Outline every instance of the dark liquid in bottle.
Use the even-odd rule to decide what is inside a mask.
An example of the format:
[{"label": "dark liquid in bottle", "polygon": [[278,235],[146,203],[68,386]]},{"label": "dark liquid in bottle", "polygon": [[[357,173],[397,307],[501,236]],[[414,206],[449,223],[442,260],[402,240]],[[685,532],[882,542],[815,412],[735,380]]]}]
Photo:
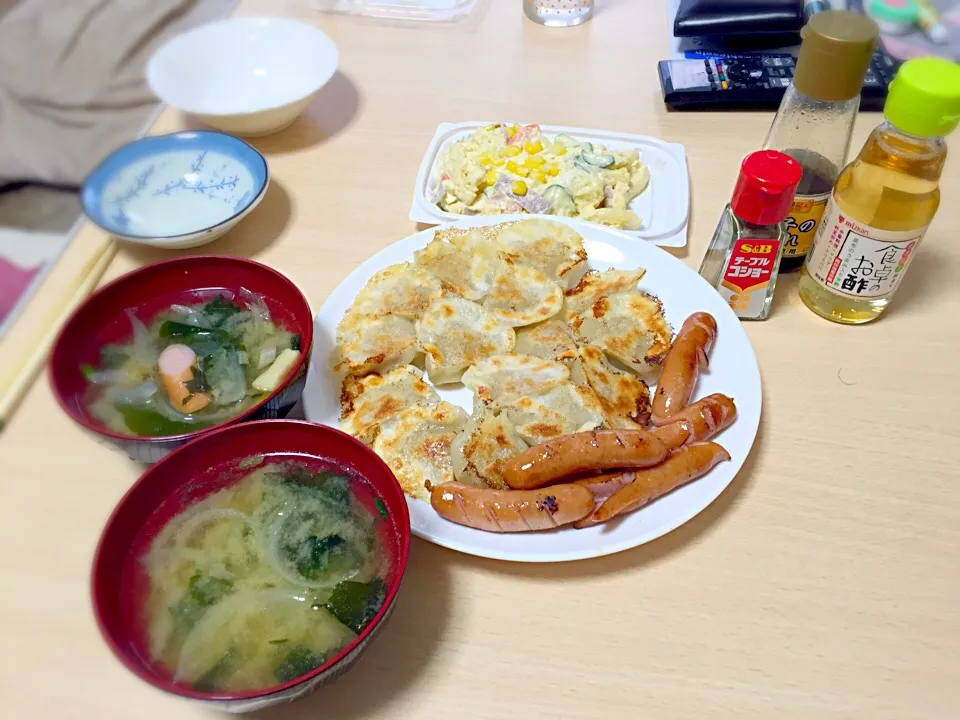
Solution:
[{"label": "dark liquid in bottle", "polygon": [[[807,195],[819,195],[830,192],[839,173],[839,169],[829,160],[818,153],[809,149],[788,149],[782,151],[800,163],[802,170],[802,177],[796,193],[797,197]],[[805,260],[806,255],[783,256],[779,268],[780,272],[791,272],[801,268]]]}]

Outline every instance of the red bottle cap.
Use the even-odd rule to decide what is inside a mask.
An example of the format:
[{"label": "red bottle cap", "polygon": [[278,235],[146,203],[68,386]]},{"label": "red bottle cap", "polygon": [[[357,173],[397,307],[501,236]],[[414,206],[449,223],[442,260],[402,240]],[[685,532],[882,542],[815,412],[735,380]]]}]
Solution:
[{"label": "red bottle cap", "polygon": [[731,208],[736,215],[746,221],[759,225],[772,225],[780,222],[789,216],[797,187],[802,177],[802,168],[798,162],[784,153],[773,150],[760,150],[750,154],[743,160],[740,173],[731,200]]}]

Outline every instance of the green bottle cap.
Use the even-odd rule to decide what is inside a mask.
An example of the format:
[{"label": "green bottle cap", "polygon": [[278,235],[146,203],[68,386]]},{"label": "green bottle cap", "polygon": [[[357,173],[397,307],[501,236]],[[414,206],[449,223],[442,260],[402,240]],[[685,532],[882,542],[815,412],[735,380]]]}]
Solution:
[{"label": "green bottle cap", "polygon": [[885,118],[898,129],[906,133],[923,137],[946,136],[960,124],[960,65],[942,58],[926,57],[908,60],[901,66],[889,88],[884,110]]},{"label": "green bottle cap", "polygon": [[920,9],[916,0],[871,0],[868,11],[871,16],[878,21],[909,25],[916,22]]}]

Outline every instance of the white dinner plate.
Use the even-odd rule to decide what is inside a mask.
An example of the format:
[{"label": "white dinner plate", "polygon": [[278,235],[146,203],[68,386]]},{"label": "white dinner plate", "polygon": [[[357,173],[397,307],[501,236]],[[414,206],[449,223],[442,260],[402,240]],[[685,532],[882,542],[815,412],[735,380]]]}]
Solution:
[{"label": "white dinner plate", "polygon": [[[715,289],[679,260],[652,245],[637,242],[611,229],[563,218],[555,218],[572,226],[582,235],[591,270],[647,268],[640,288],[661,298],[667,319],[676,331],[694,311],[707,311],[717,319],[718,333],[708,371],[701,374],[696,393],[698,398],[719,391],[736,399],[738,420],[715,439],[728,450],[732,460],[719,464],[710,473],[622,519],[580,530],[571,527],[535,533],[495,534],[469,528],[441,519],[427,502],[408,498],[413,533],[436,544],[478,556],[521,562],[557,562],[602,556],[632,548],[664,535],[703,511],[730,483],[745,461],[757,433],[761,409],[761,382],[755,354],[741,323]],[[390,265],[412,260],[414,251],[422,248],[433,238],[436,228],[413,234],[385,248],[353,271],[334,291],[317,313],[311,362],[303,398],[305,416],[309,421],[336,426],[339,418],[340,379],[331,369],[330,360],[334,347],[335,328],[356,295],[372,275]],[[459,386],[452,390],[439,389],[441,398],[472,411],[472,392]],[[525,219],[521,216],[474,217],[452,224],[456,227],[473,227]]]}]

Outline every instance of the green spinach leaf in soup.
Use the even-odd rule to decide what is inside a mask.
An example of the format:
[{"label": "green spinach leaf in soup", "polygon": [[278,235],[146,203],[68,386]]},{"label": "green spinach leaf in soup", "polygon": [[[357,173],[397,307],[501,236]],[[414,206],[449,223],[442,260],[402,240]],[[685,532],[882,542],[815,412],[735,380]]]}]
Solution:
[{"label": "green spinach leaf in soup", "polygon": [[275,676],[280,683],[287,682],[303,675],[320,666],[324,663],[324,658],[315,654],[307,647],[298,645],[288,653],[274,671]]},{"label": "green spinach leaf in soup", "polygon": [[214,576],[205,576],[197,570],[190,579],[187,591],[181,599],[169,608],[176,621],[187,629],[191,627],[199,620],[209,607],[213,606],[226,596],[233,592],[234,586],[232,581]]},{"label": "green spinach leaf in soup", "polygon": [[317,517],[309,513],[299,513],[295,511],[284,524],[284,537],[280,546],[284,557],[305,580],[315,581],[321,578],[329,569],[331,560],[341,559],[349,550],[343,538],[338,533],[319,538],[315,535],[302,536],[302,528],[311,526]]},{"label": "green spinach leaf in soup", "polygon": [[313,493],[317,492],[330,511],[339,517],[346,517],[350,509],[350,478],[329,470],[312,471],[300,465],[291,465],[286,466],[274,476],[290,490],[296,493],[306,491]]},{"label": "green spinach leaf in soup", "polygon": [[325,606],[327,610],[345,625],[358,634],[379,611],[385,599],[386,587],[383,581],[379,578],[367,583],[351,581],[344,581],[337,584],[334,588],[328,601]]},{"label": "green spinach leaf in soup", "polygon": [[213,390],[215,401],[222,405],[232,404],[243,400],[247,393],[247,382],[245,372],[238,353],[235,349],[221,346],[217,348],[210,354],[202,357],[201,366],[207,385]]},{"label": "green spinach leaf in soup", "polygon": [[242,308],[223,298],[223,295],[217,295],[215,299],[202,306],[201,311],[215,329],[222,326],[226,319],[235,314],[242,311]]},{"label": "green spinach leaf in soup", "polygon": [[193,432],[206,426],[202,423],[194,422],[184,422],[173,420],[150,408],[125,404],[117,404],[116,408],[130,432],[137,436],[152,437],[178,435]]}]

